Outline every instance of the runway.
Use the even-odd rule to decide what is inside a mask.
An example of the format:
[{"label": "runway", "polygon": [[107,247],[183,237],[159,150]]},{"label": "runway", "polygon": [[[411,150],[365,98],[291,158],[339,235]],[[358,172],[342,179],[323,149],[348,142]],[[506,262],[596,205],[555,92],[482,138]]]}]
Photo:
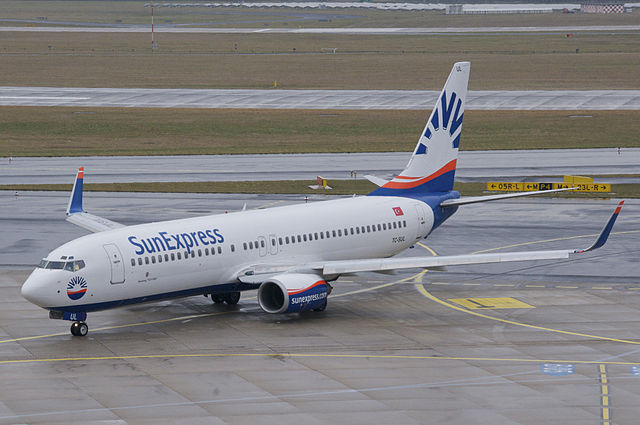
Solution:
[{"label": "runway", "polygon": [[[423,274],[416,270],[392,276],[369,274],[339,279],[324,313],[278,316],[263,313],[248,293],[237,308],[215,306],[202,296],[90,314],[90,332],[85,340],[69,336],[67,323],[47,319],[46,312],[24,301],[18,289],[29,271],[19,266],[0,270],[0,368],[4,384],[0,390],[0,423],[82,423],[104,421],[131,424],[210,424],[336,424],[405,423],[584,424],[635,423],[638,412],[640,352],[637,330],[640,323],[640,295],[637,278],[637,235],[640,230],[639,200],[627,201],[608,245],[578,260],[461,268]],[[613,209],[616,201],[580,200],[530,200],[473,205],[462,209],[423,243],[440,254],[466,253],[524,243],[518,250],[585,247]],[[107,195],[93,198],[96,213],[118,221],[158,220],[237,209],[246,201],[251,208],[300,202],[295,196],[273,197],[229,195]],[[33,194],[0,211],[2,229],[10,229],[0,251],[4,260],[8,248],[24,247],[22,258],[30,259],[83,232],[63,220],[62,196]],[[507,300],[521,308],[493,308],[498,299]],[[418,246],[402,255],[432,255]],[[463,307],[469,299],[482,304],[480,310]]]},{"label": "runway", "polygon": [[[0,105],[11,106],[119,107],[180,108],[247,108],[270,109],[341,109],[430,110],[437,99],[439,91],[381,90],[282,90],[216,89],[160,89],[17,87],[0,86]],[[469,91],[466,109],[475,110],[640,110],[640,90],[569,90],[539,91]]]},{"label": "runway", "polygon": [[[260,34],[264,33],[283,34],[349,34],[372,35],[409,35],[454,34],[503,33],[568,33],[591,32],[613,32],[640,31],[640,25],[570,26],[522,27],[431,27],[409,28],[263,28],[220,28],[198,27],[178,27],[157,25],[154,31],[158,33],[188,33],[221,34]],[[143,27],[139,26],[87,27],[65,26],[37,26],[32,27],[0,26],[0,32],[64,32],[87,33],[151,33],[150,25]]]},{"label": "runway", "polygon": [[[360,178],[370,174],[389,179],[405,166],[410,154],[406,152],[387,152],[383,153],[245,155],[143,156],[93,157],[36,157],[14,158],[11,163],[6,159],[0,160],[0,181],[4,184],[71,183],[79,166],[85,166],[87,183],[177,181],[235,181],[258,180],[314,180],[318,174],[329,179],[350,179],[350,171],[355,170]],[[520,181],[526,177],[545,176],[614,174],[623,179],[628,175],[633,178],[640,174],[640,148],[624,148],[619,155],[616,148],[604,149],[587,149],[500,151],[461,151],[459,155],[456,179],[463,182],[505,179]],[[602,183],[612,182],[612,178],[602,178]]]}]

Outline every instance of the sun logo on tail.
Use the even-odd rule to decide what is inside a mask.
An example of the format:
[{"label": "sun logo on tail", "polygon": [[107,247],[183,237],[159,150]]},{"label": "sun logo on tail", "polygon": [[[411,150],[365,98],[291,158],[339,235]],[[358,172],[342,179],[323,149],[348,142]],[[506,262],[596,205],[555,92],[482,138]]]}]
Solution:
[{"label": "sun logo on tail", "polygon": [[84,278],[79,276],[75,276],[68,282],[67,289],[67,294],[69,298],[73,300],[77,300],[83,297],[87,290],[87,283]]},{"label": "sun logo on tail", "polygon": [[[442,92],[439,104],[435,109],[423,135],[426,139],[431,140],[432,136],[440,130],[447,130],[451,138],[461,126],[463,120],[462,101],[454,91],[448,99],[446,90]],[[420,143],[417,148],[415,153],[416,155],[427,154],[428,148],[424,143]],[[461,132],[452,140],[452,148],[457,149],[459,146]]]}]

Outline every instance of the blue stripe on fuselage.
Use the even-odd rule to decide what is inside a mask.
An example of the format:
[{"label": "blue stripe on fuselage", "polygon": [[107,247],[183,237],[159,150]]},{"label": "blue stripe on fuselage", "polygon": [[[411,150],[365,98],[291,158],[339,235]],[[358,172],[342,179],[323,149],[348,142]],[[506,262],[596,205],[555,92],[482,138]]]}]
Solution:
[{"label": "blue stripe on fuselage", "polygon": [[98,311],[135,304],[184,297],[197,295],[223,293],[258,289],[259,284],[231,283],[233,284],[225,284],[213,285],[190,289],[186,290],[176,291],[140,297],[89,304],[80,304],[71,306],[45,307],[47,310],[51,310],[63,312],[87,312]]}]

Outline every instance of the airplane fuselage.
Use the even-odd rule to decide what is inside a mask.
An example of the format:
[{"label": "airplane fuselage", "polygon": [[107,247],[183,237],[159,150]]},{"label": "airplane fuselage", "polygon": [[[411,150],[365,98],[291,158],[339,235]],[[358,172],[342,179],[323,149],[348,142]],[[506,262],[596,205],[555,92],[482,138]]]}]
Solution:
[{"label": "airplane fuselage", "polygon": [[202,294],[211,294],[256,289],[257,285],[239,282],[237,275],[247,267],[262,263],[283,266],[311,263],[317,261],[390,257],[404,250],[429,233],[434,226],[434,213],[428,205],[418,200],[400,197],[355,197],[259,210],[143,224],[87,235],[62,245],[47,256],[47,261],[65,263],[82,260],[85,266],[75,271],[72,267],[36,269],[29,278],[29,293],[24,295],[46,309],[70,312],[86,312],[166,298]]}]

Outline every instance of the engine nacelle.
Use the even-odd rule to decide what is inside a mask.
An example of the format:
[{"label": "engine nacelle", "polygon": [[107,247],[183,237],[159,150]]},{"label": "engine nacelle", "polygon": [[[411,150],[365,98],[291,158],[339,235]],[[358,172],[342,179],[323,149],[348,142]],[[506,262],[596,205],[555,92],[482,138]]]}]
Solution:
[{"label": "engine nacelle", "polygon": [[268,313],[283,313],[300,312],[315,309],[324,309],[329,291],[329,287],[325,281],[317,275],[311,274],[289,273],[274,276],[262,283],[258,290],[257,298],[260,305],[263,310]]}]

